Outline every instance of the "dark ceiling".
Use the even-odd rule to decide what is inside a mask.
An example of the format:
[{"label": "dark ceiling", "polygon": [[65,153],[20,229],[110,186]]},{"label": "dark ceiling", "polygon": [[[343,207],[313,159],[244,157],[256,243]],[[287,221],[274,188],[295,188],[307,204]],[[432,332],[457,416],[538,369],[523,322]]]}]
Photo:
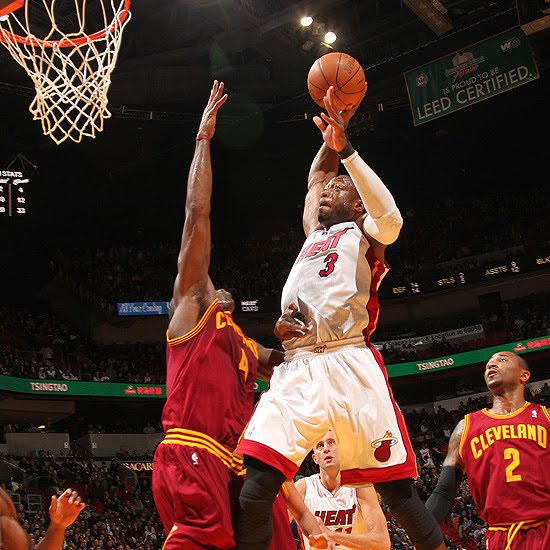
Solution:
[{"label": "dark ceiling", "polygon": [[[439,37],[401,0],[324,0],[295,2],[288,0],[190,0],[165,2],[136,2],[113,81],[112,102],[148,106],[191,105],[196,96],[202,98],[213,77],[224,79],[233,92],[249,96],[264,110],[288,102],[288,112],[309,108],[311,104],[306,94],[306,75],[315,58],[329,50],[321,45],[323,32],[316,25],[335,32],[339,38],[332,48],[354,55],[364,67],[369,84],[368,102],[372,105],[402,99],[406,96],[402,72],[518,24],[519,15],[517,2],[513,0],[488,1],[474,0],[444,1],[451,29]],[[305,30],[300,28],[299,19],[304,14],[313,15],[315,23]],[[307,52],[302,46],[306,43],[311,46]],[[306,95],[306,103],[299,101]]]},{"label": "dark ceiling", "polygon": [[[222,79],[233,96],[232,108],[225,113],[225,121],[259,112],[273,112],[274,120],[288,120],[316,110],[307,93],[306,74],[316,58],[329,50],[322,43],[322,31],[333,30],[339,37],[332,49],[346,52],[357,58],[364,67],[369,86],[363,109],[376,109],[382,103],[385,110],[405,105],[407,95],[402,72],[539,16],[545,0],[440,0],[450,28],[439,36],[409,8],[413,1],[387,0],[172,0],[134,1],[131,6],[132,16],[124,32],[122,46],[109,93],[110,106],[115,117],[176,120],[190,123],[193,131],[213,78]],[[0,51],[0,92],[32,96],[29,78],[2,47]],[[305,30],[299,26],[300,15],[313,15],[315,24]],[[42,0],[29,0],[39,26]],[[538,38],[532,36],[541,66],[548,64],[544,50],[537,47]],[[74,0],[58,0],[57,5],[67,3],[66,12],[69,18]]]},{"label": "dark ceiling", "polygon": [[[33,121],[28,108],[34,94],[30,79],[6,50],[0,47],[0,167],[6,167],[19,153],[39,167],[40,175],[34,186],[34,214],[23,222],[9,226],[14,257],[21,263],[21,250],[34,250],[37,256],[64,239],[71,242],[86,238],[108,243],[140,228],[146,233],[177,238],[181,229],[183,188],[198,122],[214,77],[225,82],[230,99],[220,112],[213,156],[217,183],[213,208],[220,233],[227,232],[226,219],[244,226],[271,221],[298,226],[304,183],[310,160],[317,150],[320,136],[309,118],[320,111],[307,94],[306,75],[316,58],[327,51],[311,28],[304,31],[298,24],[301,15],[312,14],[317,24],[338,34],[334,49],[355,56],[364,67],[369,89],[359,111],[373,125],[354,141],[388,180],[404,204],[430,192],[442,193],[449,181],[469,182],[470,186],[485,185],[486,168],[513,157],[528,165],[539,166],[537,159],[547,156],[546,142],[536,136],[547,132],[548,123],[543,114],[549,92],[550,42],[547,29],[530,35],[541,79],[430,123],[413,127],[403,73],[515,26],[542,18],[550,0],[441,0],[450,29],[438,36],[408,5],[436,0],[193,0],[134,0],[109,92],[109,107],[113,115],[95,139],[85,138],[79,145],[68,141],[59,146],[42,134],[39,122]],[[56,4],[69,22],[77,0],[56,0]],[[43,22],[40,12],[43,0],[29,0],[39,28]],[[87,0],[93,22],[98,0]],[[521,184],[525,193],[529,178]]]}]

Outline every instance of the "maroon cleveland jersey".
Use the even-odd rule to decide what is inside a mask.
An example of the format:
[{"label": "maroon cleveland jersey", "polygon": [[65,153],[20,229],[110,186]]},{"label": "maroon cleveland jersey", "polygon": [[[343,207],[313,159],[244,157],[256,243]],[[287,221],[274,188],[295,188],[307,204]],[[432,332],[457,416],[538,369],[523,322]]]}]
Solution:
[{"label": "maroon cleveland jersey", "polygon": [[508,525],[520,522],[531,522],[550,518],[550,476],[547,469],[550,459],[550,452],[548,446],[548,436],[550,425],[550,414],[544,406],[527,402],[524,406],[513,413],[505,415],[494,415],[486,409],[466,415],[463,434],[460,444],[460,454],[464,463],[471,493],[483,519],[491,526]]},{"label": "maroon cleveland jersey", "polygon": [[187,445],[194,443],[216,454],[225,454],[216,442],[232,454],[252,413],[254,394],[254,386],[258,364],[258,349],[255,341],[246,337],[234,321],[230,313],[222,310],[216,299],[208,308],[195,327],[183,336],[167,340],[167,397],[162,414],[162,424],[167,437],[164,443],[177,443],[176,439]]}]

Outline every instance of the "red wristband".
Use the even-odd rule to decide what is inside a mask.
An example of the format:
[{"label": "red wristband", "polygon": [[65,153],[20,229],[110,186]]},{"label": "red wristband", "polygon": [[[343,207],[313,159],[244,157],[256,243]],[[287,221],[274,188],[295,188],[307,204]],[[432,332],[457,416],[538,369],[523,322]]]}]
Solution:
[{"label": "red wristband", "polygon": [[196,141],[205,140],[210,141],[211,138],[208,135],[204,134],[198,134],[196,138]]}]

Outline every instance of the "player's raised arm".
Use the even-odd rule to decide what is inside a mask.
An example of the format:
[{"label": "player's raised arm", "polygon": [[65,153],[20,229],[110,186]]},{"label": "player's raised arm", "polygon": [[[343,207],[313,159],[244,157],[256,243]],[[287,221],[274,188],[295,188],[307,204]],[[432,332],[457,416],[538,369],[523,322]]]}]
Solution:
[{"label": "player's raised arm", "polygon": [[[340,160],[336,151],[332,149],[325,143],[323,143],[311,165],[308,177],[308,188],[304,204],[303,219],[303,225],[306,236],[310,234],[319,224],[318,219],[318,214],[319,202],[322,191],[328,181],[338,174],[339,164]],[[341,113],[346,127],[351,118],[355,113],[361,102],[354,106],[347,109]]]},{"label": "player's raised arm", "polygon": [[460,455],[460,443],[464,430],[464,420],[461,420],[454,429],[449,441],[448,451],[436,486],[426,502],[426,507],[434,516],[438,522],[444,519],[447,515],[464,474],[464,467],[462,459]]},{"label": "player's raised arm", "polygon": [[400,212],[390,191],[375,172],[359,155],[354,149],[348,139],[345,120],[336,107],[333,88],[329,87],[324,100],[327,113],[322,112],[320,117],[314,117],[314,121],[321,133],[325,144],[338,153],[359,194],[368,215],[364,218],[363,227],[364,232],[383,246],[393,243],[399,235],[403,222]]},{"label": "player's raised arm", "polygon": [[[212,170],[210,152],[210,143],[215,131],[217,113],[228,97],[224,92],[224,84],[214,81],[208,102],[203,112],[196,139],[195,150],[188,176],[185,210],[185,217],[180,250],[178,257],[178,273],[174,284],[172,304],[171,303],[172,315],[169,330],[172,336],[180,335],[182,330],[192,327],[198,318],[207,301],[214,298],[214,288],[208,276],[211,241],[210,214],[212,189]],[[186,300],[185,312],[175,315],[175,311],[184,297]]]},{"label": "player's raised arm", "polygon": [[60,497],[52,496],[49,512],[50,518],[50,524],[44,537],[36,547],[36,550],[61,550],[64,545],[66,529],[74,523],[80,513],[86,506],[77,492],[67,488]]},{"label": "player's raised arm", "polygon": [[338,173],[339,162],[339,158],[336,152],[323,143],[312,163],[308,177],[308,185],[307,192],[304,203],[303,218],[303,226],[306,237],[319,225],[318,216],[319,201],[323,189],[328,181]]}]

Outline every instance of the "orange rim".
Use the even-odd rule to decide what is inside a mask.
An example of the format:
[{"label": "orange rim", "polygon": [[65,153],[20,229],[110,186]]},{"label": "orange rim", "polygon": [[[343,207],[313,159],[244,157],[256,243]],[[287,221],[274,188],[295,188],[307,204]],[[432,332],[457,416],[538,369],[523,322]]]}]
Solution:
[{"label": "orange rim", "polygon": [[76,46],[83,44],[89,41],[96,41],[104,38],[108,31],[112,30],[122,25],[129,15],[129,11],[131,0],[124,0],[124,7],[117,18],[106,28],[90,35],[84,35],[70,39],[68,38],[60,40],[42,40],[28,36],[26,37],[5,31],[0,31],[0,41],[5,42],[17,42],[26,45],[41,47],[46,48],[51,48],[55,46],[62,48]]}]

